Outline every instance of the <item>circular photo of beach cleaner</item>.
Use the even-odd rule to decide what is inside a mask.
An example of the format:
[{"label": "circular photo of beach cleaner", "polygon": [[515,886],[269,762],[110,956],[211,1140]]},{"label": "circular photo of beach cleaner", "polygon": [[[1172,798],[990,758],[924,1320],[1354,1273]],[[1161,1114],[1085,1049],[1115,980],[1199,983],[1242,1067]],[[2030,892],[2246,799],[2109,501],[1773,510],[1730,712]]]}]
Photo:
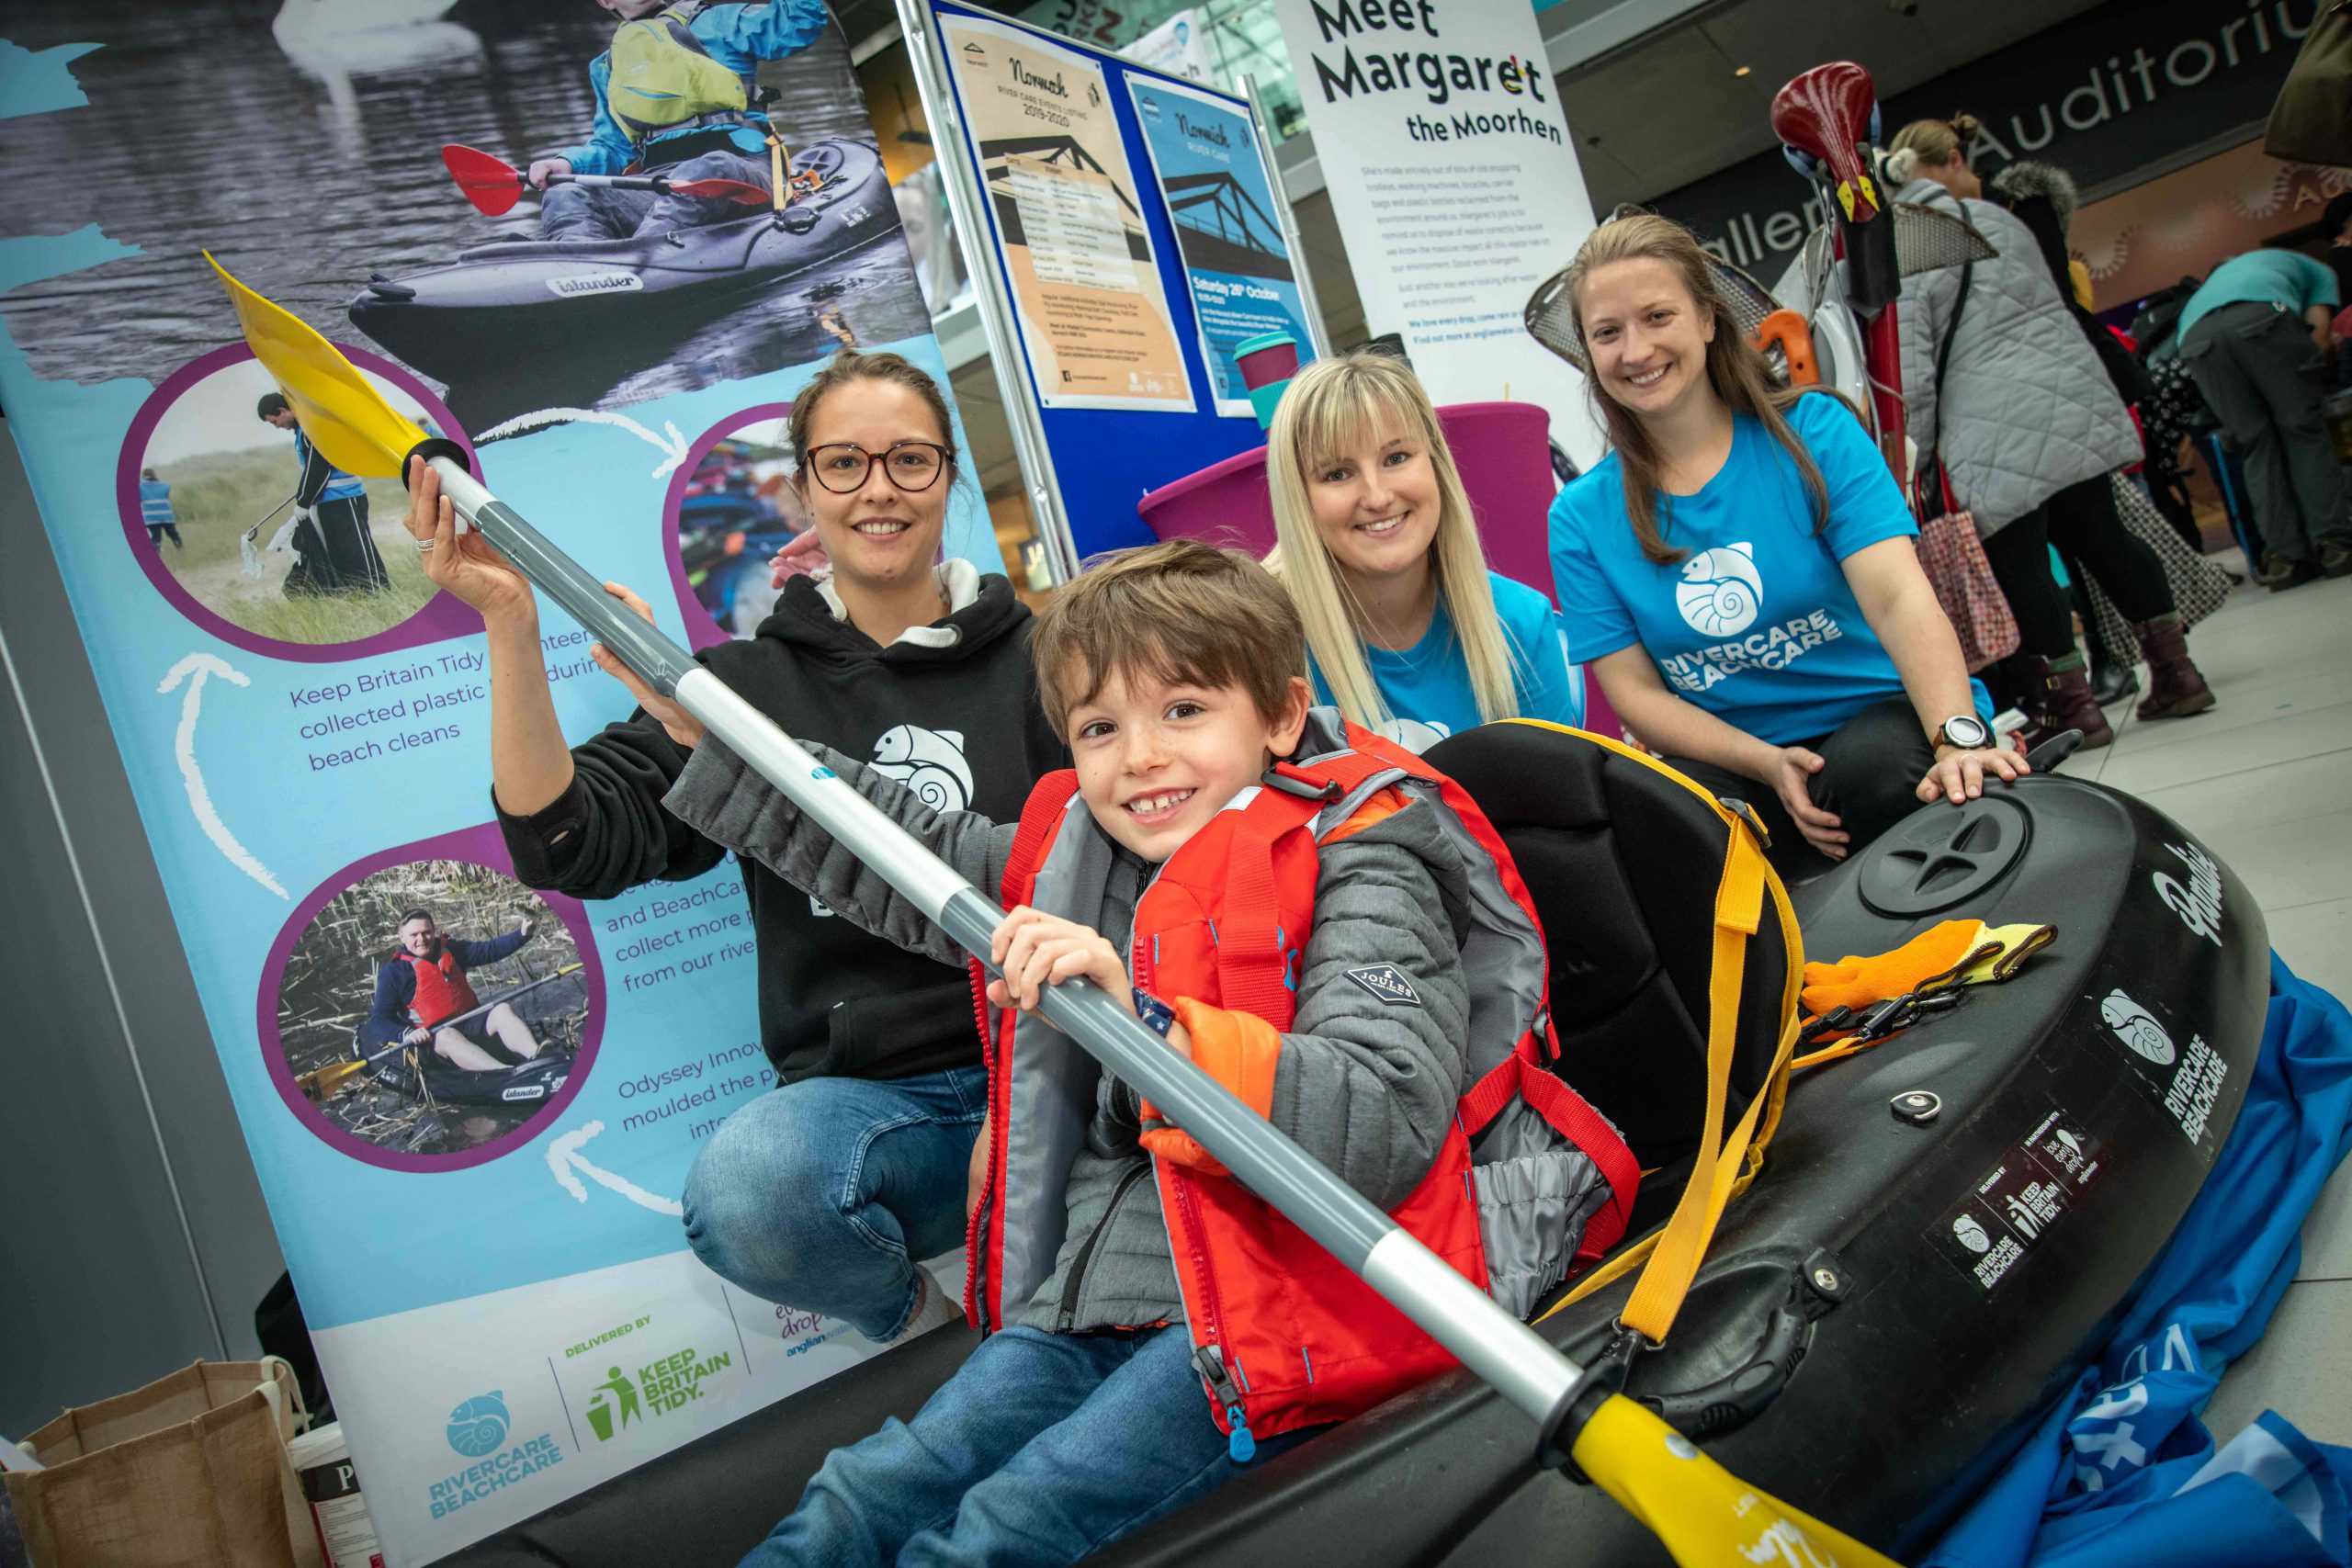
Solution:
[{"label": "circular photo of beach cleaner", "polygon": [[796,462],[788,433],[789,405],[770,405],[748,411],[698,440],[672,486],[667,518],[672,533],[673,581],[697,646],[730,637],[750,637],[771,612],[788,577],[822,569],[828,561],[812,529],[813,520],[791,483]]},{"label": "circular photo of beach cleaner", "polygon": [[469,861],[423,859],[374,871],[330,898],[300,933],[287,957],[277,992],[275,1046],[300,1094],[299,1105],[328,1129],[401,1156],[470,1156],[519,1134],[555,1103],[584,1050],[590,1031],[591,991],[578,942],[559,913],[513,877]]},{"label": "circular photo of beach cleaner", "polygon": [[[418,615],[436,594],[404,529],[405,491],[397,478],[359,478],[338,468],[311,443],[270,375],[248,354],[232,351],[200,361],[167,386],[175,394],[138,425],[123,453],[119,490],[127,536],[149,576],[232,628],[267,641],[308,646],[356,644],[381,636]],[[448,417],[417,385],[362,367],[387,401],[429,434],[444,434]]]}]

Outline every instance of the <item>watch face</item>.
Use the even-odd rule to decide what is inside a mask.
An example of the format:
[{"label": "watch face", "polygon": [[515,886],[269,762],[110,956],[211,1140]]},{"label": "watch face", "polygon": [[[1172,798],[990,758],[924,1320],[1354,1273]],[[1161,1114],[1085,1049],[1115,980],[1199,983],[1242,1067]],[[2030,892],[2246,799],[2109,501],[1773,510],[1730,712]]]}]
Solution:
[{"label": "watch face", "polygon": [[1942,727],[1945,739],[1950,743],[1963,749],[1980,749],[1989,741],[1989,729],[1980,719],[1973,716],[1962,716],[1947,719]]}]

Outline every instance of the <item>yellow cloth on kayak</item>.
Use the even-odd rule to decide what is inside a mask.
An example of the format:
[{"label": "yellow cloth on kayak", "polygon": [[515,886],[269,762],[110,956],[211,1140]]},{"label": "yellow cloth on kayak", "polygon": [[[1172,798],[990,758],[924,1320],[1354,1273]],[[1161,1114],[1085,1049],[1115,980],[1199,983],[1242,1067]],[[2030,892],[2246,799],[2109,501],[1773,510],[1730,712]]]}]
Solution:
[{"label": "yellow cloth on kayak", "polygon": [[1976,919],[1944,921],[1897,948],[1876,955],[1849,955],[1834,963],[1807,963],[1801,997],[1804,1012],[1816,1018],[1842,1005],[1858,1013],[1881,1001],[1905,995],[1960,967],[1958,983],[1970,984],[1991,978],[2004,959],[2039,946],[2050,938],[2040,934],[2050,929],[2030,921],[1995,928]]}]

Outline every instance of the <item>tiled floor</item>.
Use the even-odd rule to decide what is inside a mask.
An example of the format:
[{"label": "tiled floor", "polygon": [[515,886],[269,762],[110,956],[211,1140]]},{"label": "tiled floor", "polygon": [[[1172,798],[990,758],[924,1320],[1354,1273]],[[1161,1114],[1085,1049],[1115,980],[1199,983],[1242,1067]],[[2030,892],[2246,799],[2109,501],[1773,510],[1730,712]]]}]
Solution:
[{"label": "tiled floor", "polygon": [[[2071,760],[2064,769],[2136,794],[2190,829],[2244,880],[2265,911],[2272,943],[2301,977],[2352,999],[2352,578],[2271,594],[2244,587],[2191,637],[2191,651],[2221,700],[2215,710],[2188,719],[2132,724],[2127,705],[2109,713],[2120,730],[2112,747]],[[2206,1415],[2222,1441],[2267,1407],[2276,1409],[2316,1439],[2352,1444],[2352,1161],[2338,1172],[2304,1228],[2302,1262],[2264,1339],[2228,1374]]]}]

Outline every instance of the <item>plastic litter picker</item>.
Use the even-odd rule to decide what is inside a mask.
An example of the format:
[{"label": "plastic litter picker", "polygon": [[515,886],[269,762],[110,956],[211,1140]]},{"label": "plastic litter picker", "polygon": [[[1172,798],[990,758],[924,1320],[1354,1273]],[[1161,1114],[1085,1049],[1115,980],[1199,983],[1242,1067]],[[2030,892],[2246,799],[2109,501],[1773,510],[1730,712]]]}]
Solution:
[{"label": "plastic litter picker", "polygon": [[[1161,1108],[1237,1178],[1274,1206],[1539,1425],[1539,1463],[1575,1467],[1653,1531],[1680,1564],[1726,1568],[1786,1561],[1814,1568],[1895,1568],[1889,1559],[1734,1477],[1648,1409],[1614,1392],[1606,1374],[1577,1366],[1465,1279],[1091,984],[1052,987],[1039,1009],[1047,1020]],[[897,827],[681,648],[609,597],[600,583],[472,477],[456,443],[429,436],[389,405],[319,333],[238,282],[215,262],[250,346],[280,386],[303,429],[328,461],[356,476],[403,476],[413,455],[434,468],[458,516],[650,685],[676,702],[983,962],[1003,910]]]}]

